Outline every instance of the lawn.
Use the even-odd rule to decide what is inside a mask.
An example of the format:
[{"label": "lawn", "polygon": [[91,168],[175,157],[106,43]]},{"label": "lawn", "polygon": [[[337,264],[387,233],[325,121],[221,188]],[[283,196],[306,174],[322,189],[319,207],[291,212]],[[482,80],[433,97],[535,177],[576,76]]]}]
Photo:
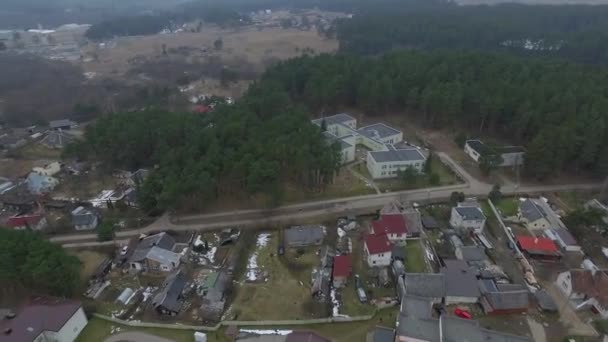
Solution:
[{"label": "lawn", "polygon": [[375,192],[372,187],[368,186],[365,182],[355,176],[345,168],[342,168],[332,183],[327,186],[323,191],[311,191],[303,189],[299,186],[291,184],[288,184],[284,193],[284,203],[293,203],[305,201],[328,199],[357,196],[376,193]]},{"label": "lawn", "polygon": [[301,319],[323,317],[328,316],[325,307],[321,310],[310,294],[311,272],[313,268],[318,267],[320,260],[316,253],[318,248],[314,247],[302,249],[303,255],[292,249],[287,249],[284,256],[279,257],[276,253],[279,241],[278,234],[273,232],[267,246],[262,248],[254,248],[257,252],[257,262],[258,268],[268,273],[268,280],[253,283],[245,281],[246,276],[239,280],[239,285],[235,288],[236,294],[229,312],[229,316],[236,316],[238,320],[254,320]]},{"label": "lawn", "polygon": [[404,247],[406,255],[405,266],[407,273],[424,273],[428,272],[428,271],[423,248],[420,241],[416,240],[411,240],[413,241],[408,241],[407,245]]},{"label": "lawn", "polygon": [[61,159],[62,149],[52,149],[38,143],[30,143],[15,151],[19,158],[26,159]]},{"label": "lawn", "polygon": [[[193,331],[187,330],[166,329],[156,328],[139,328],[124,326],[97,318],[92,318],[81,333],[76,340],[76,342],[102,342],[113,333],[128,331],[138,331],[170,339],[176,342],[194,342]],[[220,339],[216,338],[214,333],[211,333],[208,340],[210,342],[216,341],[219,342],[224,342],[229,341],[221,334],[217,334]]]},{"label": "lawn", "polygon": [[494,203],[495,207],[500,211],[503,217],[508,217],[517,215],[519,205],[519,201],[517,198],[509,197],[505,197],[507,198],[502,198]]},{"label": "lawn", "polygon": [[81,250],[79,251],[68,251],[69,253],[77,257],[82,263],[81,275],[81,279],[85,284],[96,270],[99,265],[100,265],[101,261],[105,259],[108,256],[97,251],[87,250]]}]

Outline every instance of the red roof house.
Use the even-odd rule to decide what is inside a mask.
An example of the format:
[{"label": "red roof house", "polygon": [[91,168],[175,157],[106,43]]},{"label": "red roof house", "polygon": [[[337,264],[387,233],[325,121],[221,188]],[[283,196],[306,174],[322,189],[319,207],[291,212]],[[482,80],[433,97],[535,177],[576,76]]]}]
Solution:
[{"label": "red roof house", "polygon": [[336,288],[344,286],[348,277],[350,276],[351,272],[351,264],[350,257],[347,255],[334,256],[333,271],[333,283]]},{"label": "red roof house", "polygon": [[552,260],[561,258],[561,254],[558,248],[555,244],[551,239],[542,237],[526,236],[516,236],[517,244],[520,249],[531,257],[538,259],[543,259]]},{"label": "red roof house", "polygon": [[25,229],[40,230],[46,227],[47,222],[45,217],[41,214],[35,214],[31,215],[27,215],[15,216],[11,217],[7,220],[6,225],[11,228],[18,229]]},{"label": "red roof house", "polygon": [[376,235],[381,235],[386,234],[386,235],[390,242],[396,243],[405,241],[408,233],[407,224],[404,215],[400,214],[387,214],[382,216],[377,220],[372,222],[372,233]]},{"label": "red roof house", "polygon": [[391,253],[393,246],[385,234],[370,234],[365,237],[364,242],[364,251],[367,257],[368,264],[372,267],[377,266],[386,266],[390,265]]}]

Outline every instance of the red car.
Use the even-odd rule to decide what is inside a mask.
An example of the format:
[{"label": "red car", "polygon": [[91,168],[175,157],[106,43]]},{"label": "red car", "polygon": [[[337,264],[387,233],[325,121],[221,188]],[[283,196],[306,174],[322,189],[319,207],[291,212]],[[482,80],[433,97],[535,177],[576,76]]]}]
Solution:
[{"label": "red car", "polygon": [[471,319],[473,318],[471,314],[468,311],[457,308],[456,308],[454,312],[455,315],[461,318],[467,319]]}]

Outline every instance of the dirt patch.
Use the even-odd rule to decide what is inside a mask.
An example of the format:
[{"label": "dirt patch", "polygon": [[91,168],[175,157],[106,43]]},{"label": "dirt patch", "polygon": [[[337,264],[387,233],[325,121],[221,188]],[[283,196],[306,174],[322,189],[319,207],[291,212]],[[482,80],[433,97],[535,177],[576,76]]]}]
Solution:
[{"label": "dirt patch", "polygon": [[81,277],[83,281],[88,280],[94,273],[101,262],[103,260],[108,256],[102,253],[95,251],[82,250],[84,251],[73,251],[69,253],[79,258],[82,263]]}]

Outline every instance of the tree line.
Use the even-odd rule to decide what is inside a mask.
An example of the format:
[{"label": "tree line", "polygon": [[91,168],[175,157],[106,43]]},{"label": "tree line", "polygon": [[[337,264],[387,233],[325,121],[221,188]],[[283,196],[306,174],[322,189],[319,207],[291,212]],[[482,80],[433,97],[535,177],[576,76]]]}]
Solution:
[{"label": "tree line", "polygon": [[375,55],[400,48],[415,49],[474,49],[509,52],[527,55],[541,55],[567,58],[575,61],[589,63],[604,63],[608,50],[608,6],[565,5],[561,6],[526,5],[506,4],[491,6],[459,6],[444,4],[429,8],[417,6],[393,7],[378,7],[349,19],[340,20],[336,29],[341,51],[358,54]]},{"label": "tree line", "polygon": [[146,210],[172,208],[197,209],[221,197],[249,198],[259,195],[269,205],[279,204],[286,184],[298,184],[305,190],[318,191],[331,182],[340,165],[340,159],[337,144],[329,145],[322,137],[321,128],[311,125],[304,109],[293,104],[288,95],[272,82],[262,82],[251,87],[243,98],[235,105],[219,105],[212,113],[202,116],[186,113],[176,113],[153,109],[137,112],[112,114],[101,118],[93,125],[87,128],[84,141],[68,147],[67,154],[100,161],[108,168],[121,168],[133,170],[142,167],[153,168],[152,174],[139,189],[139,199]]},{"label": "tree line", "polygon": [[23,287],[46,294],[67,297],[74,295],[79,288],[81,263],[76,257],[70,255],[59,245],[53,243],[44,238],[40,234],[29,231],[17,231],[10,229],[0,228],[0,280],[2,292],[9,293],[16,289]]},{"label": "tree line", "polygon": [[392,111],[405,112],[430,127],[456,127],[466,131],[470,138],[496,134],[527,147],[526,162],[527,172],[539,178],[547,177],[563,169],[587,170],[604,176],[608,171],[608,69],[544,58],[524,58],[502,53],[439,51],[431,52],[403,51],[388,54],[374,59],[345,55],[324,55],[313,57],[306,56],[281,63],[266,72],[262,81],[278,83],[294,101],[307,104],[314,110],[331,112],[342,106],[359,107],[371,115]]}]

